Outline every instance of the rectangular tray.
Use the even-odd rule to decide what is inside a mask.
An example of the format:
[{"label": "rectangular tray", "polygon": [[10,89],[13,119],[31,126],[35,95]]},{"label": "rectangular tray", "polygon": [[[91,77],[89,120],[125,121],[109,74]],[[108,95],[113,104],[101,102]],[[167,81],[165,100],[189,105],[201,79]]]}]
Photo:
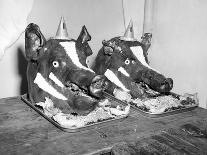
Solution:
[{"label": "rectangular tray", "polygon": [[[71,129],[63,127],[57,122],[51,118],[45,115],[42,110],[31,103],[28,99],[27,94],[25,94],[21,96],[22,101],[23,101],[30,107],[43,117],[51,123],[56,127],[61,130],[67,132],[78,132],[86,130],[90,130],[95,128],[99,128],[104,126],[116,123],[123,121],[126,117],[127,117],[129,116],[124,116],[122,117],[109,119],[99,122],[92,124],[86,125],[86,126],[74,129]],[[118,102],[115,100],[112,99],[114,98],[109,98],[107,96],[107,100],[108,99],[112,102],[116,102],[116,103],[120,104],[120,102]],[[126,105],[125,103],[124,105]]]},{"label": "rectangular tray", "polygon": [[[196,104],[185,108],[181,108],[179,109],[173,110],[166,112],[165,112],[158,114],[153,114],[149,112],[144,111],[135,106],[131,104],[130,103],[131,107],[132,108],[137,111],[142,115],[145,116],[152,118],[157,118],[167,116],[176,114],[184,112],[190,111],[198,107],[198,103],[196,103]],[[104,92],[104,96],[107,98],[111,98],[111,99],[115,100],[121,104],[127,105],[127,103],[118,99],[117,99],[113,96],[110,94],[106,92]]]}]

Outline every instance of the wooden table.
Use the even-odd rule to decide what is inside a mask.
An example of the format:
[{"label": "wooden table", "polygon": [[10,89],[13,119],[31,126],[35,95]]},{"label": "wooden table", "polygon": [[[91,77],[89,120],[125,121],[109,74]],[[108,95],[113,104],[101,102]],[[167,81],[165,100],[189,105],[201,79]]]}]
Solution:
[{"label": "wooden table", "polygon": [[198,127],[203,131],[207,130],[207,110],[200,108],[196,108],[195,110],[160,118],[150,118],[143,116],[136,112],[132,112],[129,117],[119,122],[114,123],[110,123],[105,126],[79,132],[73,133],[64,132],[57,128],[23,102],[20,97],[14,97],[10,98],[0,99],[0,155],[11,154],[21,154],[19,155],[28,154],[76,154],[121,154],[147,154],[151,153],[158,154],[207,154],[207,140],[206,136],[197,137],[186,132],[182,128],[183,125],[188,124],[194,125]]}]

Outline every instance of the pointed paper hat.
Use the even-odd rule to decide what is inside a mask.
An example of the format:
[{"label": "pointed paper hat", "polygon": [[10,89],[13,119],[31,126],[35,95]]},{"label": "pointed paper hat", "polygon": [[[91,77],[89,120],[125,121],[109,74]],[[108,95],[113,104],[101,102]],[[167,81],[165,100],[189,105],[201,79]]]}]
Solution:
[{"label": "pointed paper hat", "polygon": [[129,24],[124,34],[124,36],[120,37],[121,40],[130,41],[136,41],[136,39],[134,37],[133,23],[133,22],[134,21],[130,20]]},{"label": "pointed paper hat", "polygon": [[57,30],[56,35],[54,38],[55,39],[70,39],[68,36],[66,25],[64,18],[65,17],[61,17],[61,19]]}]

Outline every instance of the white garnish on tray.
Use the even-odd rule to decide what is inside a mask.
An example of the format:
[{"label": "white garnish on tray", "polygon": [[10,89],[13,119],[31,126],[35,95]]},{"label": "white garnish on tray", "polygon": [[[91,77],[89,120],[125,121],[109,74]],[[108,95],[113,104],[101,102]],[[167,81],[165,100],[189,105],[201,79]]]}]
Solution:
[{"label": "white garnish on tray", "polygon": [[113,94],[115,97],[116,98],[123,101],[130,102],[132,98],[132,96],[127,92],[120,89],[115,89],[113,93]]},{"label": "white garnish on tray", "polygon": [[45,102],[40,102],[35,104],[42,107],[44,111],[44,114],[49,117],[53,117],[51,116],[55,115],[60,112],[60,110],[54,107],[52,100],[46,97],[45,98]]},{"label": "white garnish on tray", "polygon": [[52,118],[57,122],[63,127],[73,129],[83,127],[91,123],[97,123],[98,121],[105,120],[109,119],[116,118],[124,117],[128,115],[130,110],[130,105],[124,107],[124,109],[123,110],[120,106],[116,106],[116,108],[112,107],[110,107],[112,103],[107,99],[105,99],[99,102],[99,106],[94,110],[87,115],[85,116],[81,116],[77,115],[77,116],[70,114],[66,114],[62,113],[60,109],[55,108],[53,103],[52,100],[46,97],[45,100],[45,102],[41,102],[37,103],[36,104],[42,107],[44,111],[44,114]]},{"label": "white garnish on tray", "polygon": [[[132,102],[135,106],[151,114],[160,114],[165,112],[171,109],[176,108],[186,107],[189,105],[183,105],[180,103],[184,100],[187,100],[187,98],[192,98],[190,99],[195,100],[195,103],[198,103],[196,95],[186,94],[184,96],[180,96],[180,99],[178,99],[174,97],[171,95],[167,95],[159,96],[151,98],[139,99],[141,98],[132,99],[131,95],[128,93],[118,89],[113,93],[115,97],[116,98],[123,101],[124,101],[128,103]],[[192,103],[189,103],[190,107]]]},{"label": "white garnish on tray", "polygon": [[113,115],[114,115],[118,116],[125,115],[129,114],[130,106],[130,104],[128,104],[125,108],[124,110],[119,110],[118,106],[117,108],[109,108],[110,113]]}]

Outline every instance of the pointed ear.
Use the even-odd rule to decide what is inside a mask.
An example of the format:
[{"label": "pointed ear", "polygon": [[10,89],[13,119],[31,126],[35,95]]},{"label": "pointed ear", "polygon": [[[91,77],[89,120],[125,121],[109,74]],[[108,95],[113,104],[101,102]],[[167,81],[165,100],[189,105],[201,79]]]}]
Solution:
[{"label": "pointed ear", "polygon": [[35,24],[31,23],[27,26],[27,27],[25,31],[25,48],[26,58],[29,60],[37,60],[38,58],[41,54],[40,52],[39,54],[39,49],[45,45],[46,41],[45,37],[43,35],[40,30],[39,26]]},{"label": "pointed ear", "polygon": [[81,32],[77,40],[77,41],[82,43],[82,44],[86,43],[91,40],[91,37],[86,28],[84,24],[84,26],[82,28]]},{"label": "pointed ear", "polygon": [[144,33],[144,34],[141,38],[141,43],[143,47],[145,52],[147,53],[147,52],[151,45],[152,35],[152,33]]}]

